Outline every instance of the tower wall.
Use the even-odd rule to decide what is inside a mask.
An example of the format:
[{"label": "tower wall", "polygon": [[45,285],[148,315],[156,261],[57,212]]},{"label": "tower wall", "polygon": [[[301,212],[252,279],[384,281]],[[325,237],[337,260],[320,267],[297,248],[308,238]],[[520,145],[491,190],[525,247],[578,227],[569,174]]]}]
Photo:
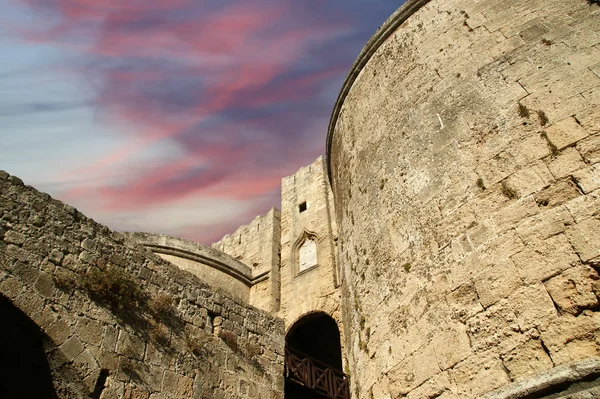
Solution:
[{"label": "tower wall", "polygon": [[[515,381],[522,381],[556,366],[599,356],[600,315],[598,311],[600,242],[600,6],[584,0],[515,1],[511,0],[411,0],[385,23],[363,51],[345,83],[334,112],[328,137],[328,157],[340,236],[339,253],[343,285],[344,324],[355,398],[473,398]],[[283,229],[299,231],[286,220]]]},{"label": "tower wall", "polygon": [[239,227],[234,233],[224,236],[220,241],[213,243],[212,247],[229,255],[250,267],[252,278],[252,284],[250,288],[250,304],[264,310],[275,313],[279,310],[280,296],[279,260],[280,252],[280,212],[273,208],[265,216],[257,216],[250,224]]},{"label": "tower wall", "polygon": [[[331,190],[328,185],[326,171],[322,156],[313,163],[300,169],[297,173],[282,180],[281,241],[281,307],[279,315],[283,318],[287,328],[302,316],[315,311],[323,311],[332,316],[341,327],[340,298],[335,256],[335,247],[337,239],[333,219],[333,206]],[[316,244],[302,250],[302,246],[308,239]],[[316,255],[316,266],[312,264]],[[316,250],[314,254],[312,248]]]}]

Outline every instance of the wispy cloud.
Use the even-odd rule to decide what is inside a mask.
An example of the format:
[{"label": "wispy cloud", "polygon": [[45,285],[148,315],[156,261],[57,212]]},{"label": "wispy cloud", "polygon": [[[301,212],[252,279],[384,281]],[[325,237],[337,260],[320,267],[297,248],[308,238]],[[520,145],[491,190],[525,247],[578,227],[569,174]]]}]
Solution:
[{"label": "wispy cloud", "polygon": [[[71,70],[86,81],[95,97],[93,103],[101,121],[127,126],[122,146],[89,162],[88,166],[68,175],[71,180],[117,171],[135,155],[168,142],[180,152],[178,158],[154,159],[153,164],[141,166],[128,178],[72,187],[58,196],[76,204],[92,200],[104,211],[120,212],[168,205],[185,198],[223,198],[249,201],[249,212],[263,212],[278,202],[272,195],[278,191],[281,178],[315,159],[324,149],[326,122],[344,75],[363,44],[383,19],[401,4],[389,1],[353,1],[309,2],[265,0],[249,1],[177,0],[21,0],[42,22],[39,28],[17,28],[19,35],[25,41],[63,46],[76,52],[79,58]],[[42,112],[72,105],[66,102],[36,103],[14,107],[12,112]],[[181,235],[199,237],[192,226],[182,226]],[[224,225],[240,224],[248,220],[226,221]]]}]

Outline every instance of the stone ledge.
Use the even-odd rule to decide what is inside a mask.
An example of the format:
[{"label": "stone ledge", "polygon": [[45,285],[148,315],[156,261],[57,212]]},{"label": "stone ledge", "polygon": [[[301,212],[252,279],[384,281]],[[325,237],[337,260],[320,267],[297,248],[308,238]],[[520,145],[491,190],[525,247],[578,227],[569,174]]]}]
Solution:
[{"label": "stone ledge", "polygon": [[[559,398],[564,397],[555,395],[563,391],[566,395],[590,389],[593,386],[600,385],[600,358],[591,358],[582,361],[570,363],[547,370],[533,377],[526,380],[511,384],[505,387],[497,389],[483,396],[482,399],[516,399],[541,398],[547,397]],[[578,389],[569,389],[575,384],[587,382]]]}]

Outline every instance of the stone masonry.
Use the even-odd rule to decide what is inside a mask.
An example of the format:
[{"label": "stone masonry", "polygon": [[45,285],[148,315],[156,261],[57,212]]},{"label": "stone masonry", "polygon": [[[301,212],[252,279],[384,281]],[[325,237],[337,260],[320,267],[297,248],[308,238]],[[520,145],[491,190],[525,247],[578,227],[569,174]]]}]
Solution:
[{"label": "stone masonry", "polygon": [[[55,388],[60,398],[87,398],[94,388],[101,374],[107,375],[101,393],[101,399],[236,398],[283,398],[283,340],[284,326],[282,321],[206,285],[193,275],[170,264],[138,244],[84,216],[75,209],[27,186],[16,177],[0,172],[0,294],[8,299],[39,326],[46,339],[45,347]],[[128,301],[122,308],[111,306],[104,292],[94,289],[91,278],[98,275],[124,277],[129,291],[140,292],[139,301]]]},{"label": "stone masonry", "polygon": [[599,269],[600,270],[600,10],[596,2],[581,0],[422,0],[409,2],[385,23],[363,51],[345,83],[330,126],[328,154],[339,229],[339,260],[342,273],[345,340],[352,373],[354,398],[474,398],[513,382],[523,381],[562,364],[600,357]]},{"label": "stone masonry", "polygon": [[353,399],[439,399],[600,398],[600,4],[595,0],[409,0],[380,27],[359,55],[345,81],[333,111],[327,138],[327,155],[282,180],[281,212],[274,209],[208,247],[178,238],[154,234],[114,232],[5,173],[0,171],[0,300],[6,299],[40,327],[55,389],[60,398],[98,397],[104,399],[247,398],[283,398],[285,333],[306,316],[320,311],[334,318],[341,332],[344,370],[350,373]]},{"label": "stone masonry", "polygon": [[250,224],[239,227],[234,233],[225,236],[211,246],[229,255],[250,267],[255,278],[261,278],[260,282],[253,284],[250,290],[250,303],[259,308],[274,313],[278,312],[280,305],[280,279],[279,272],[280,250],[280,211],[272,209],[265,215],[256,217]]}]

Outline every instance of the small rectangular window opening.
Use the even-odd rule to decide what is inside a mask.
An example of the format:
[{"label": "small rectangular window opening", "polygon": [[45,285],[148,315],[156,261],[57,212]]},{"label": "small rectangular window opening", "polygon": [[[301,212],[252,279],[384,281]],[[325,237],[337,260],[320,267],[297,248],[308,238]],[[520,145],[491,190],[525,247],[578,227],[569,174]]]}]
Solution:
[{"label": "small rectangular window opening", "polygon": [[307,204],[305,200],[304,202],[300,203],[299,206],[299,212],[301,213],[307,210]]}]

